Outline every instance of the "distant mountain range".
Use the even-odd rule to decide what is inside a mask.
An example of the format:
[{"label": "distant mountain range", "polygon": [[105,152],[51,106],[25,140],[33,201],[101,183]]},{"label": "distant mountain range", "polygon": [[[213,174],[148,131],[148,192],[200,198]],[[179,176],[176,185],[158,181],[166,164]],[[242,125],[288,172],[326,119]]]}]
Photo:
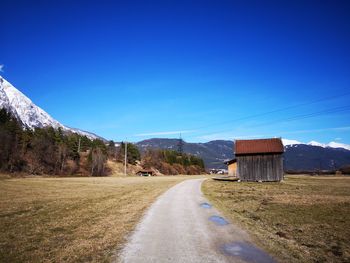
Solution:
[{"label": "distant mountain range", "polygon": [[[212,141],[205,143],[188,143],[183,141],[183,152],[191,154],[202,158],[205,164],[206,168],[223,168],[226,166],[222,163],[226,160],[233,158],[233,141],[218,140],[216,141]],[[179,139],[164,139],[156,138],[138,142],[136,144],[141,152],[144,152],[145,150],[150,148],[155,149],[161,149],[178,150]]]},{"label": "distant mountain range", "polygon": [[[282,139],[285,146],[284,160],[285,164],[285,170],[300,171],[331,170],[337,169],[345,165],[350,165],[350,146],[348,145],[332,142],[327,145],[317,143],[313,141],[307,144],[292,140],[288,140]],[[234,146],[234,142],[225,140],[216,140],[205,143],[187,143],[183,141],[183,149],[185,153],[189,153],[201,157],[204,161],[207,169],[214,168],[226,168],[225,161],[234,158],[233,148]],[[179,139],[164,139],[156,138],[142,141],[136,143],[141,152],[142,152],[149,148],[158,149],[178,150]]]},{"label": "distant mountain range", "polygon": [[61,128],[63,131],[76,133],[81,135],[86,136],[91,139],[102,138],[92,133],[88,132],[78,129],[67,127],[51,117],[51,116],[39,107],[34,104],[31,100],[6,80],[0,76],[0,109],[4,108],[11,113],[21,122],[23,126],[30,129],[48,127],[52,127],[56,129]]},{"label": "distant mountain range", "polygon": [[294,140],[282,139],[283,143],[285,146],[292,145],[300,145],[298,144],[313,146],[318,146],[324,148],[342,148],[348,150],[350,150],[350,145],[345,144],[337,142],[331,142],[327,144],[323,144],[315,141],[311,141],[308,143],[304,143]]}]

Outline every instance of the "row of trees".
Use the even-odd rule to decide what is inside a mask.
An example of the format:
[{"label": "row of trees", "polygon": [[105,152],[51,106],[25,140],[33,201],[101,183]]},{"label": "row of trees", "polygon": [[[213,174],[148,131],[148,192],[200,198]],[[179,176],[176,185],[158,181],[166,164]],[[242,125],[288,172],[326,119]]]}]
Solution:
[{"label": "row of trees", "polygon": [[204,163],[202,159],[193,155],[186,154],[171,150],[148,149],[144,154],[142,160],[142,164],[145,169],[151,168],[155,168],[164,174],[172,175],[181,174],[200,174],[205,172]]},{"label": "row of trees", "polygon": [[[73,133],[69,134],[64,133],[62,129],[44,128],[38,128],[34,130],[27,129],[23,129],[21,124],[9,113],[4,109],[0,109],[0,170],[4,172],[23,172],[33,174],[55,174],[59,175],[63,174],[104,175],[106,171],[105,166],[108,154],[107,147],[102,140],[91,140],[85,136],[81,136]],[[84,154],[79,154],[79,150]]]},{"label": "row of trees", "polygon": [[[171,150],[149,149],[141,155],[136,145],[128,142],[127,147],[127,160],[128,164],[136,165],[138,161],[144,169],[149,169],[153,168],[157,169],[161,173],[166,175],[187,174],[200,174],[205,172],[204,163],[202,159],[193,155],[186,154]],[[125,144],[126,143],[122,142],[119,147],[115,147],[114,141],[111,141],[108,146],[108,153],[109,158],[113,159],[118,162],[124,162],[125,154]]]},{"label": "row of trees", "polygon": [[[112,140],[106,145],[103,141],[98,139],[92,140],[85,136],[81,136],[77,134],[64,132],[62,129],[44,128],[38,128],[34,130],[27,129],[23,129],[22,125],[9,113],[4,109],[0,109],[0,171],[5,172],[22,172],[32,174],[65,175],[76,174],[98,176],[105,175],[109,172],[106,164],[108,159],[118,162],[124,162],[126,145],[123,141],[118,148]],[[144,168],[154,168],[165,174],[198,174],[204,172],[204,165],[203,160],[195,156],[181,153],[169,150],[147,150],[142,157],[136,145],[129,143],[127,145],[127,163],[134,165],[139,161]]]}]

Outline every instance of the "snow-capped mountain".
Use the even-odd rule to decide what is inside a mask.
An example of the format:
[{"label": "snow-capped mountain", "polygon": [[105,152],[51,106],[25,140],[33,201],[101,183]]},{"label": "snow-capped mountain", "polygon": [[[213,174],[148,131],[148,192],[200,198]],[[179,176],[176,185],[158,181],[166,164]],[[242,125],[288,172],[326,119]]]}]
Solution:
[{"label": "snow-capped mountain", "polygon": [[327,147],[336,148],[343,148],[349,150],[350,150],[350,145],[345,144],[336,142],[331,142],[327,144]]},{"label": "snow-capped mountain", "polygon": [[60,123],[54,119],[47,113],[44,110],[37,106],[27,97],[6,80],[0,76],[0,109],[3,108],[10,112],[26,127],[30,129],[48,127],[52,127],[56,129],[61,128],[65,131],[80,134],[89,138],[94,139],[99,138],[97,135],[77,129],[67,127]]},{"label": "snow-capped mountain", "polygon": [[290,146],[298,145],[302,144],[305,145],[316,146],[324,148],[342,148],[348,150],[350,150],[350,145],[336,142],[329,142],[328,144],[320,143],[316,141],[311,141],[307,143],[303,143],[295,140],[283,139],[282,140],[282,141],[285,147]]},{"label": "snow-capped mountain", "polygon": [[311,142],[307,143],[307,145],[316,146],[323,147],[323,148],[327,147],[327,144],[320,143],[316,141],[309,141]]}]

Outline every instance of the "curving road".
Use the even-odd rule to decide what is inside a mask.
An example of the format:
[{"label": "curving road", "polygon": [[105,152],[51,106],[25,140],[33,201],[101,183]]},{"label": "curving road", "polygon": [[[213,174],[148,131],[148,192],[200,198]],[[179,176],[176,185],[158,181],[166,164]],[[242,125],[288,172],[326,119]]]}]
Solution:
[{"label": "curving road", "polygon": [[128,243],[123,250],[120,258],[121,262],[131,263],[146,262],[199,262],[203,263],[210,262],[257,262],[262,263],[275,261],[270,256],[260,249],[254,246],[250,241],[248,234],[236,226],[226,221],[218,211],[208,203],[201,191],[201,184],[204,179],[193,179],[184,181],[176,185],[160,196],[147,212],[130,238]]}]

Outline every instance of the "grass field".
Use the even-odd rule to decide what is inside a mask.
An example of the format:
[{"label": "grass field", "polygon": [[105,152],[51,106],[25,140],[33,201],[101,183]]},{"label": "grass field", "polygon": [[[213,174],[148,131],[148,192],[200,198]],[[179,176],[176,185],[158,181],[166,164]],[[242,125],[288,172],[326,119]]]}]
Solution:
[{"label": "grass field", "polygon": [[207,180],[202,187],[207,198],[217,207],[222,210],[227,217],[247,230],[258,244],[266,249],[282,262],[350,262],[350,177],[322,177],[300,176],[288,176],[283,183],[244,183]]},{"label": "grass field", "polygon": [[0,179],[0,262],[108,262],[112,260],[125,242],[127,236],[139,221],[146,208],[163,192],[174,184],[191,177],[181,176],[170,176],[166,177],[138,177],[72,178],[38,178]]}]

